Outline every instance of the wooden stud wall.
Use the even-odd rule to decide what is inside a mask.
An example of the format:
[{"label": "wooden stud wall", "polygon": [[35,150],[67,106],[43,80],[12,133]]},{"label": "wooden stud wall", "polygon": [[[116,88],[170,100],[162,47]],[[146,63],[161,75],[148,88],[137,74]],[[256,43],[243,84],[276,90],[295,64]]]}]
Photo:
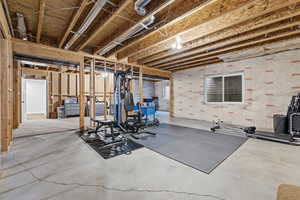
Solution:
[{"label": "wooden stud wall", "polygon": [[1,89],[1,105],[0,115],[1,121],[1,151],[4,152],[8,151],[8,147],[12,140],[13,113],[13,69],[12,52],[11,41],[6,39],[0,39],[0,50],[1,48],[0,55],[0,65],[1,71],[0,75]]}]

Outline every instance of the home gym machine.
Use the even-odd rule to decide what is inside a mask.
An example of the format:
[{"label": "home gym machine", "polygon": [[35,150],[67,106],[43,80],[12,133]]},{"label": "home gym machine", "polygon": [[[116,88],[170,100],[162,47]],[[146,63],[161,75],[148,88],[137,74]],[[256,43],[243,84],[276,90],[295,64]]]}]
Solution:
[{"label": "home gym machine", "polygon": [[[156,135],[156,134],[152,132],[146,131],[146,128],[151,127],[158,126],[159,122],[155,115],[155,106],[151,107],[148,105],[145,106],[140,103],[135,104],[132,92],[130,90],[133,79],[133,68],[123,71],[115,72],[114,77],[114,83],[115,81],[114,88],[114,102],[115,100],[114,109],[114,116],[115,126],[117,127],[125,133],[129,133],[134,139],[139,139],[139,135],[143,133],[145,134]],[[148,118],[148,114],[152,114],[154,116],[151,122]]]},{"label": "home gym machine", "polygon": [[275,141],[292,144],[300,145],[300,93],[297,95],[292,97],[291,103],[288,107],[287,115],[274,115],[273,118],[273,123],[274,131],[273,133],[269,132],[256,131],[256,127],[250,127],[244,128],[244,132],[246,133],[248,137],[263,139],[265,139]]},{"label": "home gym machine", "polygon": [[[159,120],[155,117],[155,106],[143,105],[139,103],[135,104],[132,92],[130,90],[133,79],[133,70],[129,68],[128,70],[124,71],[119,71],[115,70],[114,75],[114,93],[113,104],[110,108],[110,113],[114,116],[113,120],[106,119],[92,118],[91,120],[96,123],[96,128],[86,133],[86,139],[91,141],[94,140],[100,140],[106,144],[100,148],[105,148],[119,143],[124,144],[121,148],[126,147],[127,141],[129,135],[135,139],[139,139],[139,135],[143,133],[153,135],[157,135],[152,132],[146,131],[146,128],[160,125],[159,124]],[[153,120],[149,120],[148,116],[149,114],[154,116]]]}]

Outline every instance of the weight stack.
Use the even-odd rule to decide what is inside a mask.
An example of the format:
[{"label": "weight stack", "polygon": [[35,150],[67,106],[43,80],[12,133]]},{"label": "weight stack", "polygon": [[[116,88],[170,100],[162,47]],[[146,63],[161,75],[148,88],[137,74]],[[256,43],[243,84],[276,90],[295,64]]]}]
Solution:
[{"label": "weight stack", "polygon": [[281,134],[288,134],[288,123],[287,116],[283,115],[275,114],[277,115],[273,115],[273,123],[274,133],[278,135]]}]

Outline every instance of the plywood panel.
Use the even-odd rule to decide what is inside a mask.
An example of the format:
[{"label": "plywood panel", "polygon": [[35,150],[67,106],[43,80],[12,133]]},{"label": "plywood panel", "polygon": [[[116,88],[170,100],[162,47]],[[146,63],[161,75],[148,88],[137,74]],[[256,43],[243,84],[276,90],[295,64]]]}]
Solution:
[{"label": "plywood panel", "polygon": [[77,87],[76,80],[76,75],[74,74],[69,74],[69,95],[72,96],[76,96]]},{"label": "plywood panel", "polygon": [[88,75],[84,75],[85,85],[84,83],[85,87],[84,86],[85,89],[84,91],[85,95],[89,95],[90,91],[90,76]]},{"label": "plywood panel", "polygon": [[61,95],[69,95],[68,88],[69,87],[68,84],[68,75],[69,74],[63,73],[61,75]]},{"label": "plywood panel", "polygon": [[53,82],[52,93],[54,95],[59,95],[59,73],[53,72],[52,75],[52,84]]},{"label": "plywood panel", "polygon": [[98,95],[101,93],[103,93],[104,89],[102,77],[100,75],[96,75],[95,78],[95,94]]}]

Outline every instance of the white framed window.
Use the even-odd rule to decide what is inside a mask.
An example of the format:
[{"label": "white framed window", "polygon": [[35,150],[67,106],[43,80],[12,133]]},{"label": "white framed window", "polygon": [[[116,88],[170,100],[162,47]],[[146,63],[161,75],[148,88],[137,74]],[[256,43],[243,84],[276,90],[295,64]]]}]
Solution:
[{"label": "white framed window", "polygon": [[222,75],[207,76],[205,79],[205,102],[208,103],[243,103],[244,101],[244,75],[241,71],[241,73],[238,73]]}]

